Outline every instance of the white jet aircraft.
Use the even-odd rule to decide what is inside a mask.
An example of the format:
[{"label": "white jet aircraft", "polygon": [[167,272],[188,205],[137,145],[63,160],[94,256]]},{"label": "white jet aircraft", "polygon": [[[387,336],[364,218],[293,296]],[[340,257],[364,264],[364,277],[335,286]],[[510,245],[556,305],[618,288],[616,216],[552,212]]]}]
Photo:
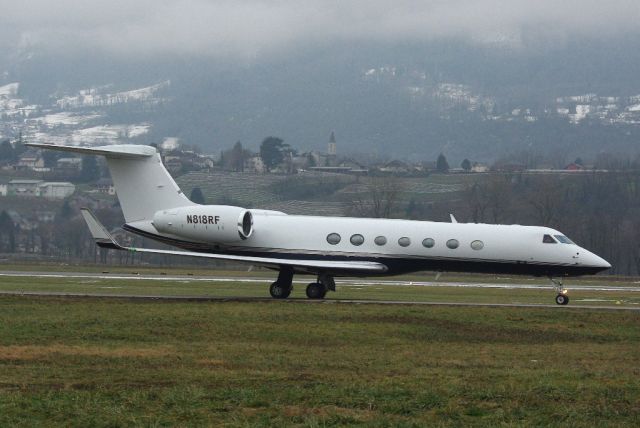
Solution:
[{"label": "white jet aircraft", "polygon": [[97,244],[102,247],[137,252],[239,261],[278,270],[278,278],[270,287],[271,297],[285,299],[292,292],[292,278],[295,273],[316,275],[318,279],[307,286],[306,293],[310,299],[323,299],[328,290],[335,291],[334,278],[340,276],[371,276],[394,275],[424,270],[549,276],[557,293],[556,304],[565,305],[570,301],[559,277],[599,273],[612,267],[607,261],[577,245],[558,231],[547,227],[508,225],[458,223],[452,215],[452,223],[392,219],[379,219],[288,215],[282,212],[221,205],[198,205],[184,195],[163,165],[160,155],[154,147],[139,145],[112,145],[93,148],[32,143],[28,146],[85,154],[105,156],[126,222],[123,226],[126,231],[183,249],[179,251],[125,247],[116,242],[89,210],[83,208],[82,213]]}]

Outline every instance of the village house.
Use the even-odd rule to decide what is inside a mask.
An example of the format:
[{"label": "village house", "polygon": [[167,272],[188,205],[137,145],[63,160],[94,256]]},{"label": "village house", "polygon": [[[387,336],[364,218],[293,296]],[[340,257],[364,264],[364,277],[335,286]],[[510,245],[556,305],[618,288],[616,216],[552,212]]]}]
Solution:
[{"label": "village house", "polygon": [[398,173],[408,173],[411,169],[407,163],[397,160],[392,160],[383,166],[378,169],[383,172]]},{"label": "village house", "polygon": [[471,172],[478,173],[482,173],[489,172],[489,168],[487,165],[480,163],[476,162],[472,165]]},{"label": "village house", "polygon": [[569,163],[564,169],[567,171],[581,171],[585,169],[584,166],[576,163]]},{"label": "village house", "polygon": [[113,183],[110,179],[106,178],[101,178],[96,182],[95,187],[95,191],[99,193],[105,194],[112,195],[112,196],[116,194],[115,189]]},{"label": "village house", "polygon": [[13,179],[7,185],[7,196],[34,197],[42,197],[50,199],[63,199],[75,192],[75,185],[67,182],[45,182],[41,180],[31,180]]},{"label": "village house", "polygon": [[28,196],[35,197],[39,196],[39,191],[38,186],[44,181],[40,180],[18,179],[10,180],[7,186],[7,196]]},{"label": "village house", "polygon": [[75,192],[75,187],[72,183],[66,182],[44,182],[40,184],[39,183],[38,188],[39,196],[44,198],[51,199],[63,199],[71,195]]},{"label": "village house", "polygon": [[167,170],[172,174],[176,174],[181,172],[183,168],[183,162],[179,156],[171,155],[167,155],[164,159],[163,163]]},{"label": "village house", "polygon": [[246,158],[244,162],[244,171],[246,172],[257,173],[261,174],[265,172],[266,168],[262,158],[258,155]]},{"label": "village house", "polygon": [[214,168],[215,162],[212,157],[196,153],[192,151],[181,151],[175,150],[165,154],[163,158],[163,163],[170,173],[178,173],[183,172],[186,170],[210,170]]},{"label": "village house", "polygon": [[64,157],[66,158],[61,158],[56,161],[56,169],[60,172],[70,175],[78,174],[82,168],[82,159],[78,157]]},{"label": "village house", "polygon": [[15,170],[25,170],[27,169],[32,170],[36,170],[41,169],[45,167],[45,163],[39,151],[35,150],[29,150],[20,156],[16,165],[15,166]]}]

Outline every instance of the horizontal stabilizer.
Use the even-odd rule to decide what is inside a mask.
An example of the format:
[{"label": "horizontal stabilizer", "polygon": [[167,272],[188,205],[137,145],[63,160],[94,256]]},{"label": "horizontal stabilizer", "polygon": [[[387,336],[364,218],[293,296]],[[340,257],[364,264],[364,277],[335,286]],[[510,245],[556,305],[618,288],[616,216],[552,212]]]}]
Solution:
[{"label": "horizontal stabilizer", "polygon": [[123,249],[116,242],[110,233],[106,229],[97,219],[94,215],[90,210],[86,208],[82,208],[81,213],[87,225],[94,240],[98,246],[107,248],[118,249]]},{"label": "horizontal stabilizer", "polygon": [[26,146],[52,150],[63,151],[89,155],[102,155],[109,158],[120,159],[137,159],[146,158],[152,156],[156,153],[156,149],[150,146],[136,145],[113,145],[93,147],[67,146],[37,143],[26,143]]},{"label": "horizontal stabilizer", "polygon": [[162,250],[142,248],[126,247],[120,245],[97,219],[89,209],[82,207],[81,212],[97,245],[101,247],[128,251],[132,252],[194,257],[242,262],[268,267],[290,266],[294,268],[306,269],[314,271],[333,270],[340,270],[349,272],[372,273],[382,273],[388,270],[387,266],[381,263],[366,261],[344,261],[322,260],[300,260],[270,257],[261,257],[206,253],[185,251]]}]

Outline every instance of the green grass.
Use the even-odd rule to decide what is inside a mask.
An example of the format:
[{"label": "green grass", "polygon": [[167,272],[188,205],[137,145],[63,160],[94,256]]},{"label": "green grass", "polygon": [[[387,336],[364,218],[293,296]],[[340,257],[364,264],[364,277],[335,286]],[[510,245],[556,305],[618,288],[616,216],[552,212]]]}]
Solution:
[{"label": "green grass", "polygon": [[636,313],[509,308],[395,307],[372,305],[299,305],[283,303],[167,303],[112,300],[0,297],[0,426],[191,426],[214,425],[243,426],[326,426],[349,425],[386,426],[485,426],[508,425],[637,426],[640,422],[640,353],[639,317]]}]

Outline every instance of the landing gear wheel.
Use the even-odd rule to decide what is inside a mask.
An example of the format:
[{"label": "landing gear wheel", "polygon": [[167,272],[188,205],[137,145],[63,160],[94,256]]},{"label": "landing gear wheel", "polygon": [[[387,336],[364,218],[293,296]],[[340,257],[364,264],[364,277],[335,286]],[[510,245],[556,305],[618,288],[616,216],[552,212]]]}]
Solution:
[{"label": "landing gear wheel", "polygon": [[306,289],[306,294],[309,299],[323,299],[327,292],[326,288],[323,284],[315,282],[317,283],[309,283]]},{"label": "landing gear wheel", "polygon": [[270,287],[270,293],[273,298],[280,299],[285,299],[289,297],[291,293],[292,289],[292,287],[287,287],[277,281],[273,283],[272,283]]},{"label": "landing gear wheel", "polygon": [[563,286],[562,280],[555,279],[550,275],[549,278],[553,284],[554,290],[558,293],[555,300],[558,305],[567,305],[569,302],[569,298],[567,294],[568,290],[566,290]]}]

